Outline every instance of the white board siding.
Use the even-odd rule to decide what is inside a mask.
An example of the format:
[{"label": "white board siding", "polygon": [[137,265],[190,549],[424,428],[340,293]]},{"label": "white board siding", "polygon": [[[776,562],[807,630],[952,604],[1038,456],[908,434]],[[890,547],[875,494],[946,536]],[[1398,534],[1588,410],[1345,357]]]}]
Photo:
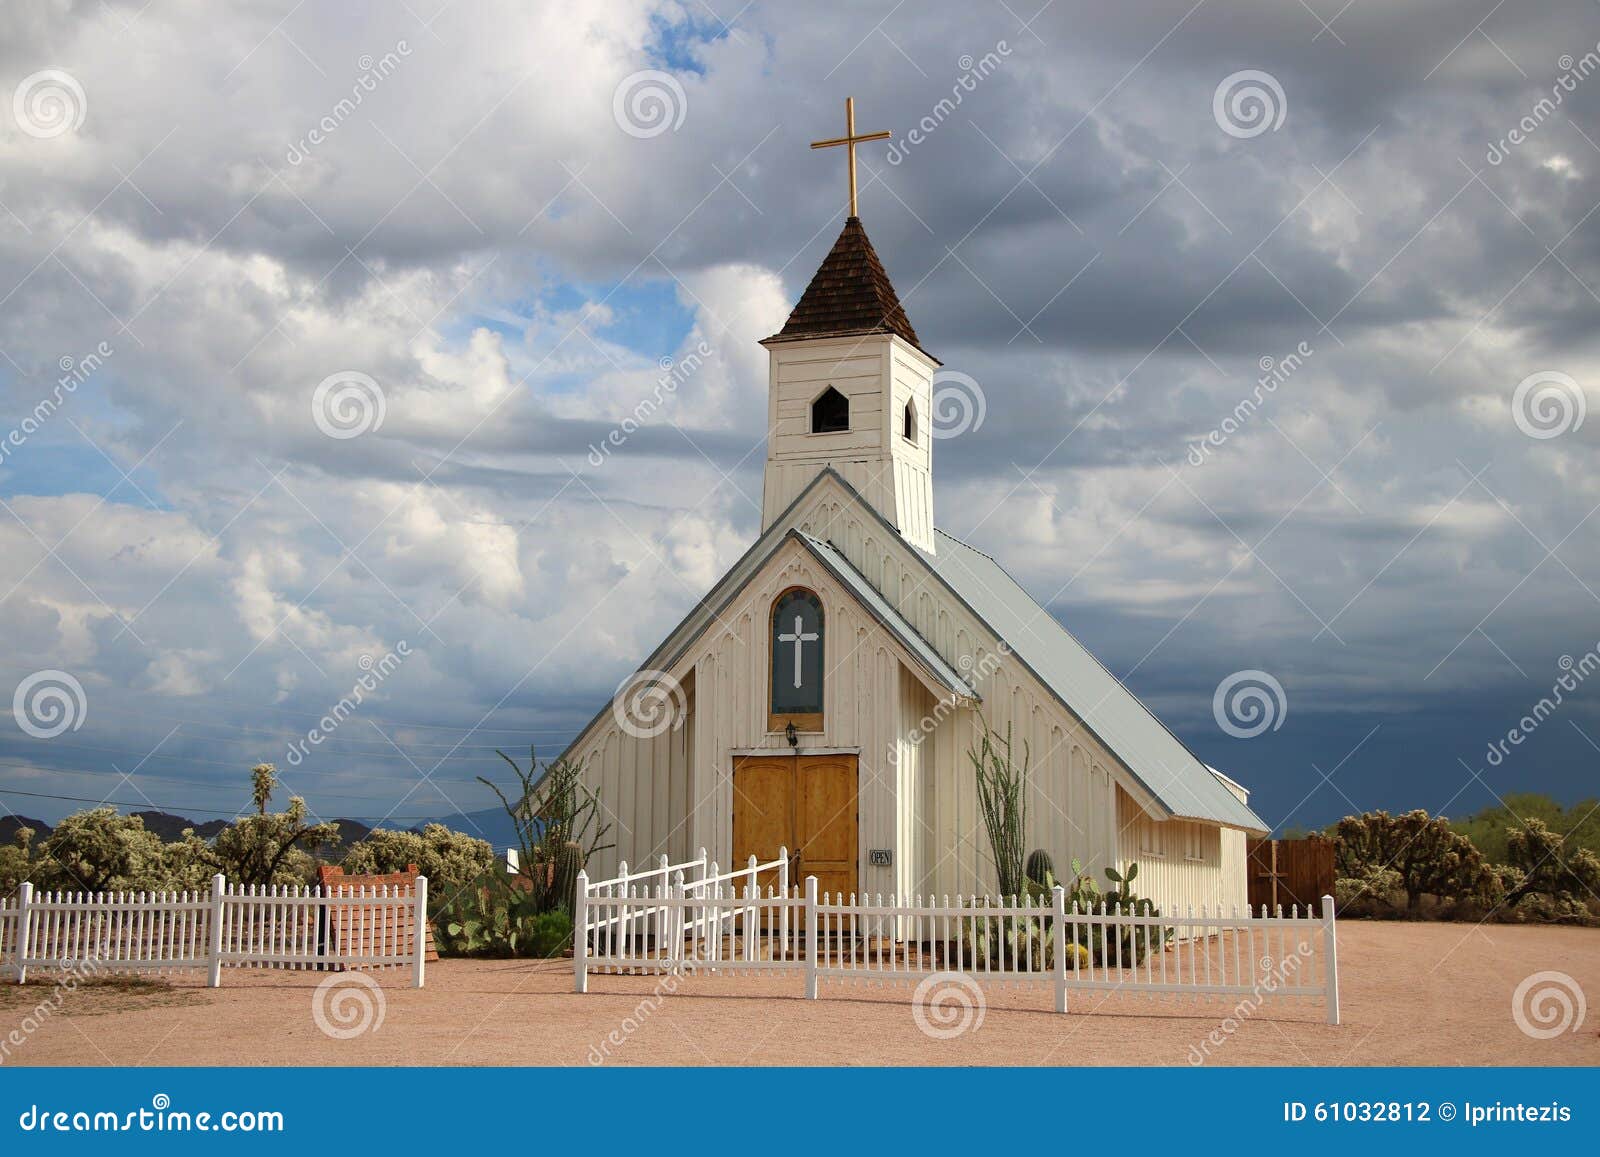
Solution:
[{"label": "white board siding", "polygon": [[[763,494],[763,529],[770,525],[827,466],[833,468],[911,542],[935,550],[932,517],[931,468],[931,379],[936,363],[892,334],[780,343],[769,348],[769,442]],[[850,399],[849,430],[815,435],[810,428],[811,405],[830,386]],[[910,443],[901,436],[905,401],[915,402],[919,438]]]},{"label": "white board siding", "polygon": [[[1120,789],[1117,794],[1120,846],[1118,856],[1120,870],[1134,860],[1140,865],[1133,891],[1152,900],[1166,914],[1184,914],[1190,907],[1215,912],[1220,908],[1230,910],[1236,905],[1242,912],[1247,904],[1243,833],[1207,824],[1181,820],[1154,821]],[[1200,858],[1190,858],[1190,849],[1198,850]]]}]

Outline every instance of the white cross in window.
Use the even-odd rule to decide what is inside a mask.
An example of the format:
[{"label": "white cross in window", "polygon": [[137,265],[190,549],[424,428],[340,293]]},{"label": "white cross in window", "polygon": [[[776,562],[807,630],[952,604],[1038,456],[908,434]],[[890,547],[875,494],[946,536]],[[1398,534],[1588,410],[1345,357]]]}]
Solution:
[{"label": "white cross in window", "polygon": [[802,686],[802,650],[804,641],[818,641],[819,635],[815,632],[802,632],[802,616],[796,615],[793,632],[780,633],[777,639],[781,642],[794,642],[794,679],[793,686],[798,689]]}]

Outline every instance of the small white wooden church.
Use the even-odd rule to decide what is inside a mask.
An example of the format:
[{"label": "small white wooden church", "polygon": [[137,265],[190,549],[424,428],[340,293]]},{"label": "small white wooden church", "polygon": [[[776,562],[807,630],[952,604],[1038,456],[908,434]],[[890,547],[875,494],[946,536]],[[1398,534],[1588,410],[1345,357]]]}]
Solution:
[{"label": "small white wooden church", "polygon": [[781,330],[762,342],[769,352],[769,428],[761,535],[568,747],[611,818],[616,846],[589,863],[590,877],[611,877],[617,865],[689,860],[701,846],[726,869],[790,849],[792,881],[814,874],[823,893],[980,894],[996,887],[968,753],[987,724],[1032,751],[1028,847],[1048,850],[1062,875],[1076,857],[1104,888],[1104,869],[1139,862],[1138,892],[1162,906],[1247,906],[1245,835],[1266,833],[1243,787],[1205,765],[992,558],[934,527],[933,379],[941,363],[923,347],[855,211],[854,145],[890,134],[855,135],[852,115],[841,143],[850,152],[851,212],[841,233]]}]

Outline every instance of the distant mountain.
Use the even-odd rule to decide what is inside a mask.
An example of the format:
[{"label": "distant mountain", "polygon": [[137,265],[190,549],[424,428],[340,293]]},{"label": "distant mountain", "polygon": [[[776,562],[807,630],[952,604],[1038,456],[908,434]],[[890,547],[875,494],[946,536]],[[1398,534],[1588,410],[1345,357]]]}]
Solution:
[{"label": "distant mountain", "polygon": [[373,829],[369,824],[359,820],[341,817],[333,821],[339,828],[341,846],[347,849],[352,845],[366,839]]},{"label": "distant mountain", "polygon": [[42,821],[23,816],[7,815],[0,817],[0,844],[12,842],[18,829],[25,827],[34,831],[34,843],[40,842],[51,833],[51,827]]},{"label": "distant mountain", "polygon": [[517,846],[518,841],[515,826],[502,807],[487,809],[465,813],[459,812],[413,823],[411,830],[420,831],[428,822],[437,822],[453,830],[488,841],[498,850]]},{"label": "distant mountain", "polygon": [[164,842],[174,842],[180,840],[184,830],[192,828],[197,836],[209,840],[229,825],[226,821],[218,819],[198,823],[183,817],[159,811],[146,810],[130,813],[144,820],[145,828],[154,833]]}]

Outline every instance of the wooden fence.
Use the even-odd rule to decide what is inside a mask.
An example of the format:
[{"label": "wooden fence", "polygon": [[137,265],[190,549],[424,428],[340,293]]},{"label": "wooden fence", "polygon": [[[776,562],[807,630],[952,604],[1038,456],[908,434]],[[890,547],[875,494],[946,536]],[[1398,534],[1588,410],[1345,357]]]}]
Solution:
[{"label": "wooden fence", "polygon": [[[1333,899],[1324,895],[1318,913],[1309,908],[1247,911],[1144,915],[1104,905],[1085,911],[1066,904],[1064,888],[1055,888],[1048,901],[1032,898],[819,896],[815,876],[798,889],[788,887],[786,854],[782,849],[777,860],[723,874],[701,861],[666,866],[593,884],[580,874],[574,925],[575,990],[586,993],[590,973],[721,974],[773,973],[804,977],[806,997],[816,1000],[821,981],[914,982],[953,973],[980,981],[1053,986],[1057,1012],[1066,1012],[1072,990],[1196,996],[1322,998],[1331,1024],[1339,1022],[1336,927]],[[780,879],[763,890],[757,881],[770,871]],[[698,866],[709,869],[698,879],[684,873]]]},{"label": "wooden fence", "polygon": [[1252,839],[1247,841],[1248,899],[1251,907],[1311,906],[1322,896],[1334,892],[1334,843],[1323,836],[1295,840]]},{"label": "wooden fence", "polygon": [[423,987],[427,952],[427,877],[417,876],[414,887],[343,888],[329,893],[317,888],[230,885],[218,874],[209,892],[117,893],[35,893],[31,883],[23,883],[14,901],[0,903],[0,972],[25,984],[29,969],[67,970],[91,964],[96,972],[160,972],[206,969],[209,987],[220,987],[222,966],[304,969],[412,967],[414,986]]}]

